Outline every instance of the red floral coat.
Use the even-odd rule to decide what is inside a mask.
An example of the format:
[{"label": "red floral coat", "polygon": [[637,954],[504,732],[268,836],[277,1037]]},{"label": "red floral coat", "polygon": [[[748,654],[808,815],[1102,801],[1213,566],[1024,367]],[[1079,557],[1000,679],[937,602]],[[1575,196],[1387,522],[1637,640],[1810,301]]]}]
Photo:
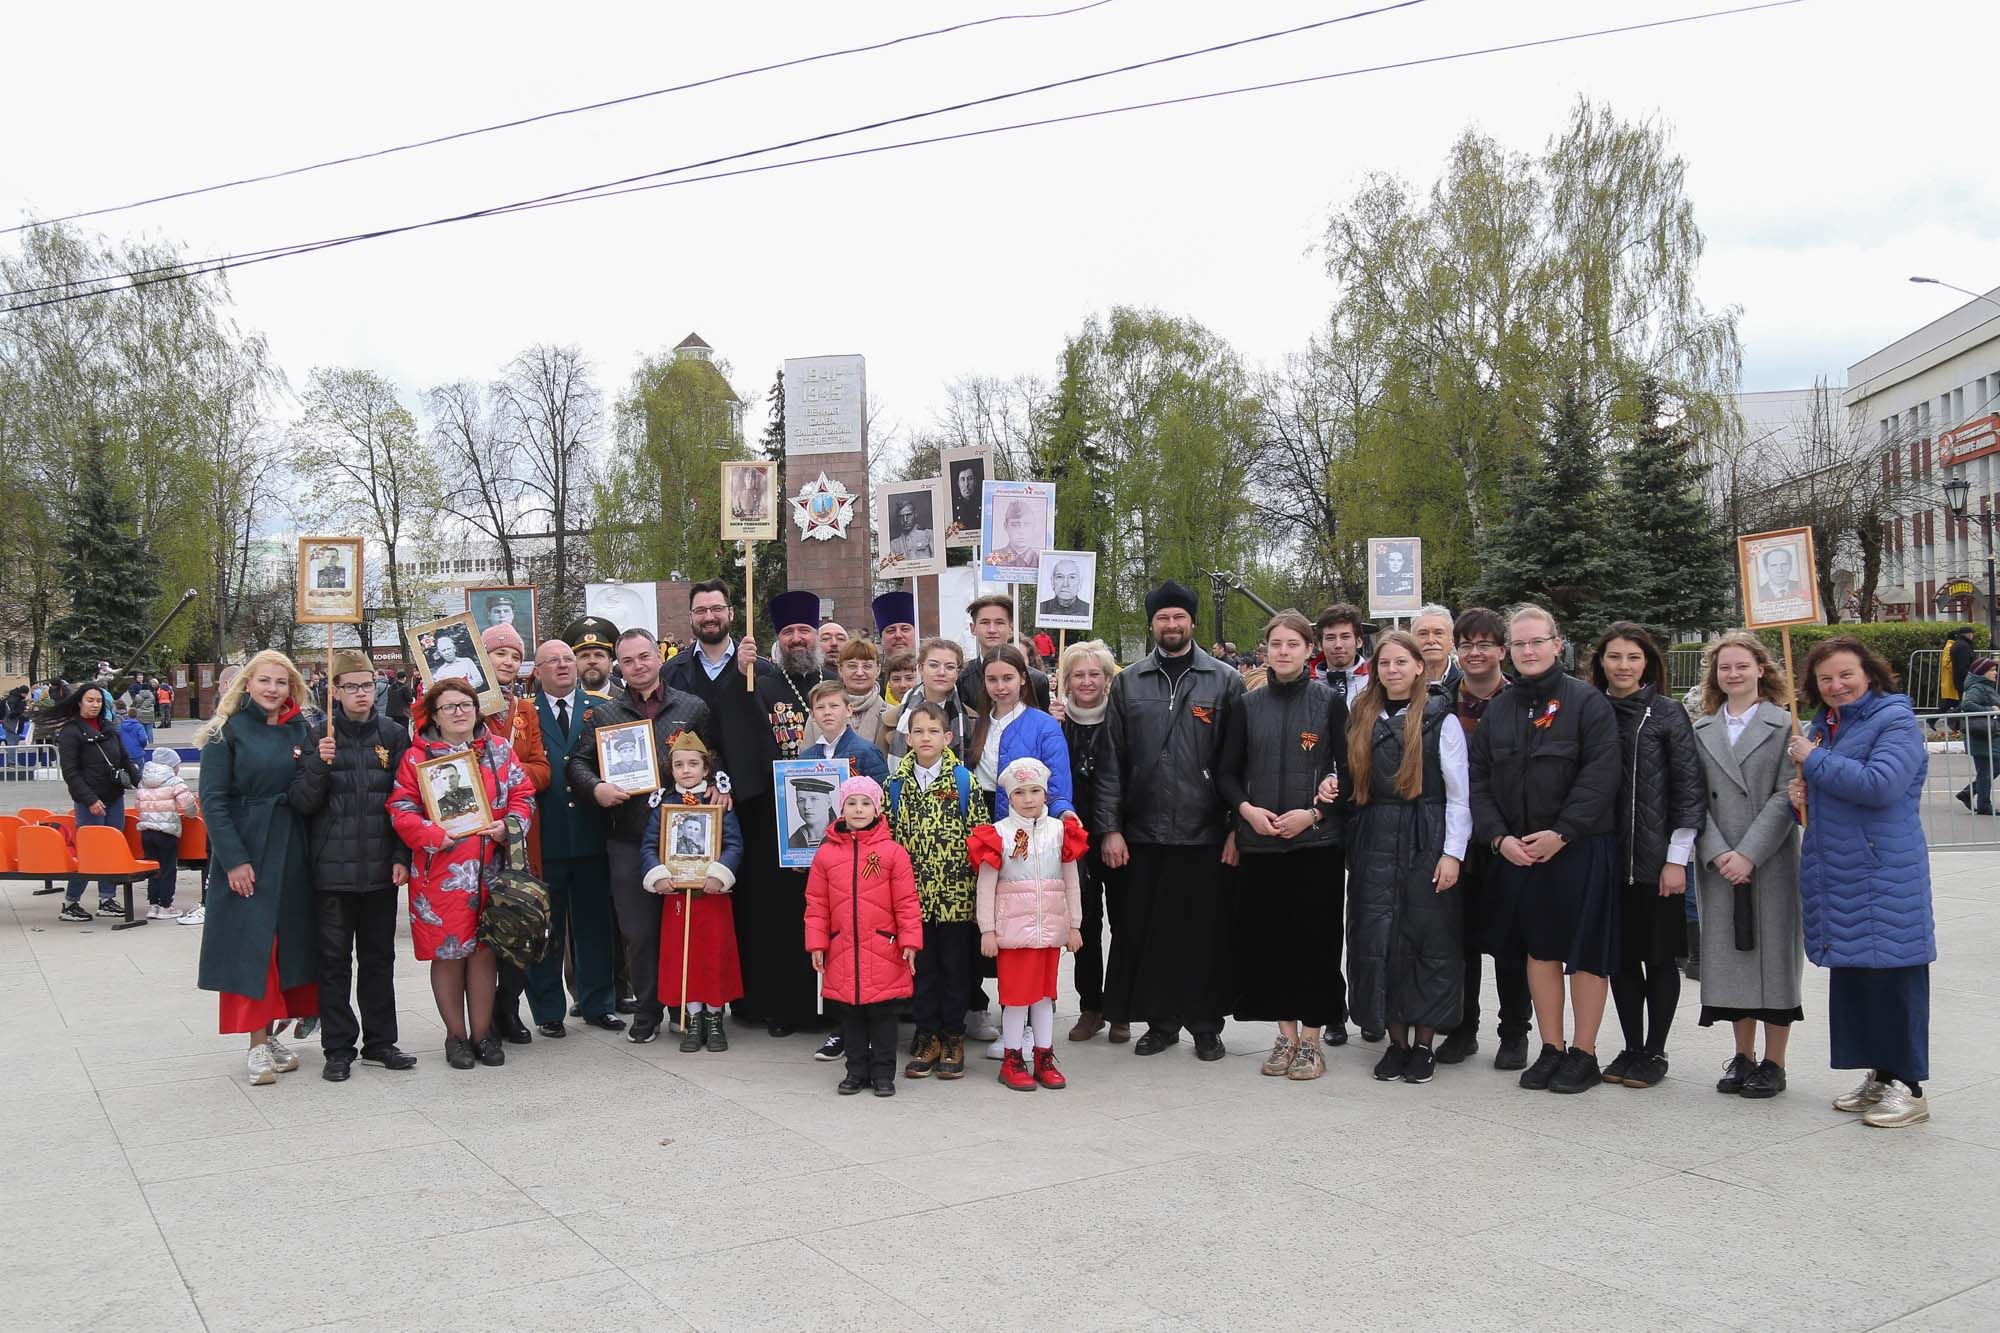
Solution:
[{"label": "red floral coat", "polygon": [[[412,851],[408,897],[413,947],[418,961],[464,959],[476,952],[478,921],[495,876],[504,865],[504,848],[483,835],[454,839],[427,817],[416,774],[417,764],[458,751],[426,730],[418,734],[400,762],[388,809],[393,828]],[[534,787],[507,740],[482,723],[471,743],[495,819],[518,818],[523,829],[531,827],[534,810]]]},{"label": "red floral coat", "polygon": [[809,952],[823,950],[827,953],[822,988],[825,998],[851,1004],[872,1004],[913,994],[913,968],[903,960],[902,950],[923,948],[921,912],[911,861],[905,849],[893,840],[886,819],[880,817],[858,833],[849,832],[844,821],[836,822],[817,851],[808,876],[805,895],[805,947]]}]

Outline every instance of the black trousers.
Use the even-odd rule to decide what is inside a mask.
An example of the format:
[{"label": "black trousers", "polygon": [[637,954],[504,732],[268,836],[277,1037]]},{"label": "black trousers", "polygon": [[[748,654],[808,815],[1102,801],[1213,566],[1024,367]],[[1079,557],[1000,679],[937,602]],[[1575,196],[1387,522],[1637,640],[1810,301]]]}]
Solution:
[{"label": "black trousers", "polygon": [[966,1012],[962,999],[975,978],[979,949],[979,929],[976,922],[924,923],[924,947],[917,955],[913,1007],[917,1030],[951,1036],[964,1036]]},{"label": "black trousers", "polygon": [[638,1006],[635,1017],[661,1022],[664,1010],[659,994],[658,975],[662,913],[662,898],[644,889],[639,866],[639,841],[610,837],[606,843],[612,901],[617,926],[623,941],[626,967]]},{"label": "black trousers", "polygon": [[[323,892],[315,894],[319,949],[318,992],[322,1047],[327,1055],[355,1056],[359,1052],[376,1053],[396,1044],[398,1034],[393,979],[399,890],[390,886],[362,892]],[[360,1022],[349,1003],[351,980],[358,991]]]},{"label": "black trousers", "polygon": [[840,1005],[840,1011],[847,1073],[849,1077],[872,1082],[895,1079],[898,1050],[898,1036],[896,1013],[900,1000],[864,1005]]},{"label": "black trousers", "polygon": [[1081,1011],[1102,1012],[1104,1001],[1105,949],[1104,930],[1107,920],[1115,936],[1123,886],[1123,871],[1104,869],[1094,849],[1078,863],[1083,911],[1081,932],[1083,947],[1075,956],[1075,981]]},{"label": "black trousers", "polygon": [[[1482,958],[1479,945],[1490,933],[1484,928],[1482,889],[1486,870],[1492,862],[1492,854],[1482,847],[1469,848],[1457,889],[1463,917],[1464,963],[1462,1017],[1457,1029],[1476,1035],[1479,1029]],[[1508,942],[1492,954],[1499,1009],[1497,1031],[1501,1041],[1527,1036],[1531,1023],[1532,1008],[1526,975],[1526,953],[1518,946],[1518,932],[1507,932]]]},{"label": "black trousers", "polygon": [[535,1023],[560,1022],[565,1017],[564,982],[566,945],[573,950],[574,971],[570,983],[582,1016],[599,1016],[613,1013],[616,997],[613,991],[613,928],[606,856],[598,855],[544,859],[543,876],[549,891],[551,908],[551,938],[548,952],[527,970],[526,989]]},{"label": "black trousers", "polygon": [[149,878],[147,884],[147,900],[150,905],[171,906],[174,900],[178,863],[179,836],[162,830],[142,829],[140,833],[144,859],[155,861],[158,867]]}]

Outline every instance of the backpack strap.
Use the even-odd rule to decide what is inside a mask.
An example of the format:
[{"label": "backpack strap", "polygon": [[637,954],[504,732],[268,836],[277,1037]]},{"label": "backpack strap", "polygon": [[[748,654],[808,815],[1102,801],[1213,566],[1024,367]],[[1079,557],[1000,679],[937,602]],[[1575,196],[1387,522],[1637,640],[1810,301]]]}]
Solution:
[{"label": "backpack strap", "polygon": [[903,781],[901,775],[890,777],[885,791],[889,816],[892,822],[897,818]]}]

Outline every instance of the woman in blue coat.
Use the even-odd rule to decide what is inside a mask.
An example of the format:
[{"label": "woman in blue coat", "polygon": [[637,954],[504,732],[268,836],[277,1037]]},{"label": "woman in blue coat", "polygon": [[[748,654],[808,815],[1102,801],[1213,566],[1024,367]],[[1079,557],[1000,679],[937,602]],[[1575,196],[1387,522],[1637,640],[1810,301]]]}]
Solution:
[{"label": "woman in blue coat", "polygon": [[1803,664],[1803,691],[1817,711],[1803,734],[1792,738],[1787,753],[1803,767],[1803,792],[1795,778],[1792,793],[1806,815],[1800,883],[1806,954],[1813,963],[1830,969],[1829,1024],[1833,1067],[1867,1070],[1858,1088],[1833,1102],[1837,1110],[1862,1113],[1866,1125],[1898,1128],[1930,1119],[1921,1083],[1928,1077],[1929,965],[1936,957],[1927,846],[1918,810],[1928,762],[1921,729],[1887,662],[1855,637],[1839,634],[1816,645]]}]

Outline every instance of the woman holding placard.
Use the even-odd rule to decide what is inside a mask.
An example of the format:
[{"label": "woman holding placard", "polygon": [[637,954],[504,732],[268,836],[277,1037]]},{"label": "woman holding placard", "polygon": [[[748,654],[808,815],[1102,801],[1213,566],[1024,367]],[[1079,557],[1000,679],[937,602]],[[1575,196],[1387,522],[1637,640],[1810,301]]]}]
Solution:
[{"label": "woman holding placard", "polygon": [[[412,711],[413,741],[402,760],[388,806],[393,826],[413,853],[408,886],[412,941],[417,959],[431,962],[431,987],[447,1032],[446,1058],[454,1069],[503,1065],[505,1056],[493,1024],[498,955],[478,943],[479,919],[494,878],[502,867],[510,837],[524,838],[534,810],[534,788],[505,735],[480,717],[477,690],[460,678],[438,680]],[[468,785],[460,775],[465,767],[476,773],[477,789]]]}]

